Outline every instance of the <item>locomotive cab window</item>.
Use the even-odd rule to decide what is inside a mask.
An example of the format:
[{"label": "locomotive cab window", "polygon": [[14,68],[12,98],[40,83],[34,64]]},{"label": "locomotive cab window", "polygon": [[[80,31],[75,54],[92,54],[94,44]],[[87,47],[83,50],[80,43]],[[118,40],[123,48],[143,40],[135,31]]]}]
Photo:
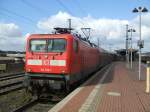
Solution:
[{"label": "locomotive cab window", "polygon": [[33,52],[45,52],[46,50],[46,40],[31,40],[30,45],[30,50]]},{"label": "locomotive cab window", "polygon": [[31,40],[30,43],[30,51],[35,52],[64,52],[66,49],[66,43],[67,43],[65,39],[33,39],[35,40]]},{"label": "locomotive cab window", "polygon": [[64,52],[66,49],[66,40],[64,39],[49,39],[48,42],[48,52]]},{"label": "locomotive cab window", "polygon": [[73,48],[76,53],[78,52],[78,42],[79,41],[75,40],[73,42]]}]

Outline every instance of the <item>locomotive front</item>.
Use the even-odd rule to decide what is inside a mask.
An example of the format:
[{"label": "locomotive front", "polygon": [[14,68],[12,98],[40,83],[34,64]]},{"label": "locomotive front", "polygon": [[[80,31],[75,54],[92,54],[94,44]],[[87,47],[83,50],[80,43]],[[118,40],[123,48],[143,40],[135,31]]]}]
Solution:
[{"label": "locomotive front", "polygon": [[26,54],[26,82],[28,89],[37,94],[41,93],[43,90],[45,93],[45,90],[58,89],[66,88],[67,81],[69,80],[68,75],[70,71],[69,65],[69,61],[70,57],[68,51],[69,53],[70,48],[69,47],[69,35],[61,34],[60,35],[56,34],[34,34],[29,37],[27,41]]}]

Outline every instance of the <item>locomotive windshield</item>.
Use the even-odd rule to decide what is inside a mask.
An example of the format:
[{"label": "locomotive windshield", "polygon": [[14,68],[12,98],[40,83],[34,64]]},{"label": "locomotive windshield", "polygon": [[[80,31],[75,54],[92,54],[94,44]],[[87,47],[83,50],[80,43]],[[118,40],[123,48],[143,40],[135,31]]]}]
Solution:
[{"label": "locomotive windshield", "polygon": [[64,39],[49,39],[48,42],[48,52],[64,52],[66,48],[66,40]]},{"label": "locomotive windshield", "polygon": [[66,40],[64,39],[43,39],[39,40],[35,39],[37,40],[31,40],[30,43],[30,51],[35,52],[64,52],[66,49]]},{"label": "locomotive windshield", "polygon": [[31,40],[30,44],[31,46],[30,45],[30,50],[34,52],[46,52],[46,40]]}]

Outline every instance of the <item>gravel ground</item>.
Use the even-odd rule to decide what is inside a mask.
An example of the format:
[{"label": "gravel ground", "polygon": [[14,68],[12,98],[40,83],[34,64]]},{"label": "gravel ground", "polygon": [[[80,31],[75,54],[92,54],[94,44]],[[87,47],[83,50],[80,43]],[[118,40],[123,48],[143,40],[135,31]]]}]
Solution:
[{"label": "gravel ground", "polygon": [[5,95],[0,96],[0,112],[10,112],[14,110],[15,108],[19,107],[24,104],[31,100],[31,95],[25,92],[25,89],[20,89],[22,90],[19,90],[9,93]]},{"label": "gravel ground", "polygon": [[42,103],[39,103],[29,109],[28,109],[24,112],[47,112],[56,104],[51,102],[47,103],[49,102],[44,103],[40,102]]}]

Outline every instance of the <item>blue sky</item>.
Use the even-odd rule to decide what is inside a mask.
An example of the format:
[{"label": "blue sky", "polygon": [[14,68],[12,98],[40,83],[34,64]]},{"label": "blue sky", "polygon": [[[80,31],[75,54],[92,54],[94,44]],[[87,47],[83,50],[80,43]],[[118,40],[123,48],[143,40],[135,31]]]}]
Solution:
[{"label": "blue sky", "polygon": [[[150,0],[1,0],[0,3],[0,20],[6,22],[11,22],[15,23],[21,27],[21,28],[24,32],[25,33],[35,30],[36,28],[37,21],[38,21],[42,18],[48,17],[57,13],[59,12],[57,11],[64,11],[70,13],[71,13],[71,15],[79,17],[83,17],[89,15],[90,15],[95,18],[103,18],[122,19],[130,19],[134,17],[135,15],[131,13],[131,11],[134,7],[138,7],[139,5],[144,6],[145,6],[150,9]],[[6,9],[13,12],[14,12],[18,15],[20,15],[26,17],[28,18],[19,17],[15,15],[10,12],[3,10]],[[59,1],[64,4],[66,8],[65,8],[61,5]]]},{"label": "blue sky", "polygon": [[123,20],[132,21],[137,15],[132,13],[132,8],[140,6],[144,6],[150,9],[150,0],[0,0],[0,23],[2,23],[7,24],[12,23],[19,27],[18,29],[21,31],[22,35],[26,35],[28,33],[38,33],[41,29],[38,28],[38,22],[47,19],[53,16],[56,16],[60,11],[69,14],[70,16],[82,19],[89,16],[93,19],[96,20],[102,19],[117,20]]}]

